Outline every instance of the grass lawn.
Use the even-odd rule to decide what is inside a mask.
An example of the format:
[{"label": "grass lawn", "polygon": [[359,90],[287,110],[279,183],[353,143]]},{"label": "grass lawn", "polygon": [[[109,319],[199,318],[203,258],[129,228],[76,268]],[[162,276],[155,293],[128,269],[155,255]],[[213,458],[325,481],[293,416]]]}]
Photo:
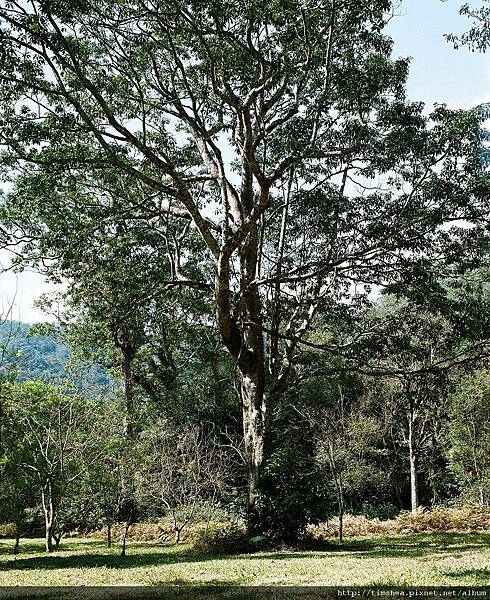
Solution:
[{"label": "grass lawn", "polygon": [[0,586],[23,585],[158,585],[179,584],[222,585],[389,585],[401,586],[416,585],[450,585],[479,586],[490,585],[490,532],[475,533],[435,533],[347,540],[342,547],[329,551],[305,551],[299,552],[273,551],[229,556],[196,554],[186,543],[177,546],[148,543],[130,543],[126,558],[119,557],[117,546],[109,551],[101,540],[71,539],[63,541],[59,551],[50,555],[43,554],[43,540],[23,540],[20,555],[12,555],[13,540],[0,539]]}]

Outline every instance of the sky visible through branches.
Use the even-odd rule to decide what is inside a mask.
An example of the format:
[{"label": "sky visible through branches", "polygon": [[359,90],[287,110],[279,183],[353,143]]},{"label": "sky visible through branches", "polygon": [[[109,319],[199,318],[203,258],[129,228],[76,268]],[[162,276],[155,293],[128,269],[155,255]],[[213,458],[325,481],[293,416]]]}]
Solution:
[{"label": "sky visible through branches", "polygon": [[[468,108],[486,102],[490,102],[490,55],[473,53],[466,49],[454,50],[452,45],[446,41],[444,35],[448,33],[458,33],[467,29],[469,24],[465,18],[459,15],[460,0],[403,0],[397,14],[390,22],[386,33],[394,39],[394,56],[411,56],[412,61],[407,88],[410,99],[424,101],[429,111],[434,103],[445,103],[454,108]],[[50,316],[33,307],[33,302],[42,294],[52,291],[54,287],[50,284],[46,283],[41,275],[31,271],[16,274],[9,271],[0,275],[0,300],[7,305],[13,304],[11,318],[29,323],[52,320]],[[8,267],[10,261],[8,253],[0,251],[0,263],[3,268]],[[478,1],[469,4],[479,5]]]}]

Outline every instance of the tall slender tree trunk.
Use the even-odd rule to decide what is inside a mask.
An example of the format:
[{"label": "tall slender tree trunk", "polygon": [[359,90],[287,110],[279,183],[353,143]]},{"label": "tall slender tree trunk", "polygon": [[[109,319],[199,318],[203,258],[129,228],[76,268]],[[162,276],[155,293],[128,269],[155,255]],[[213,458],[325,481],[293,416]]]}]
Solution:
[{"label": "tall slender tree trunk", "polygon": [[344,511],[344,507],[343,498],[341,498],[339,502],[339,509],[338,513],[339,523],[339,541],[343,543],[343,531]]},{"label": "tall slender tree trunk", "polygon": [[417,470],[417,460],[416,443],[414,437],[414,422],[413,413],[411,411],[408,417],[408,442],[409,452],[410,474],[410,487],[411,509],[412,513],[415,514],[418,507],[418,493]]},{"label": "tall slender tree trunk", "polygon": [[343,486],[342,475],[337,466],[335,459],[333,443],[329,442],[329,458],[330,466],[336,489],[337,494],[339,529],[339,541],[342,543],[343,539],[344,505],[344,490]]},{"label": "tall slender tree trunk", "polygon": [[47,517],[46,516],[45,533],[45,546],[46,552],[50,553],[53,552],[53,537],[52,524],[49,522]]},{"label": "tall slender tree trunk", "polygon": [[479,487],[479,503],[482,508],[485,508],[487,503],[486,500],[486,496],[485,489],[482,484]]},{"label": "tall slender tree trunk", "polygon": [[[133,362],[135,355],[135,349],[122,332],[118,337],[117,333],[114,338],[120,350],[122,359],[122,372],[125,403],[125,412],[123,426],[123,434],[129,444],[119,455],[119,460],[125,461],[124,455],[128,450],[134,440],[136,431],[135,424],[134,397]],[[134,474],[132,470],[126,472],[123,468],[121,476],[121,493],[123,502],[132,502],[134,490]],[[126,556],[126,545],[129,528],[132,522],[132,518],[126,522],[122,541],[121,556]],[[110,542],[108,539],[108,546]]]}]

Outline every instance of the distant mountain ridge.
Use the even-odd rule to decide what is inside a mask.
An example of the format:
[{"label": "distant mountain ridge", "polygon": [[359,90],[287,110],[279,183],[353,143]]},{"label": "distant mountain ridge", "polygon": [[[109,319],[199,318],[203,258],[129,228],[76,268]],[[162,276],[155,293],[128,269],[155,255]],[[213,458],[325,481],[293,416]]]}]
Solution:
[{"label": "distant mountain ridge", "polygon": [[[70,362],[71,355],[69,347],[65,344],[48,335],[30,334],[32,325],[16,321],[7,321],[0,324],[0,373],[5,374],[16,374],[19,380],[34,379],[55,383],[67,378],[67,368]],[[80,368],[80,375],[75,377],[75,383],[81,387],[90,387],[106,389],[113,386],[114,382],[107,371],[100,366],[87,363]]]}]

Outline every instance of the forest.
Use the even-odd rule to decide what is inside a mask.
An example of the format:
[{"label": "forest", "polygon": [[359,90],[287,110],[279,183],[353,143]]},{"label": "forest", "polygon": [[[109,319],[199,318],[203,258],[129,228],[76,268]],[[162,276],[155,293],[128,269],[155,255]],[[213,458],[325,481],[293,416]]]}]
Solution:
[{"label": "forest", "polygon": [[[399,3],[388,0],[257,0],[252,2],[156,0],[4,0],[0,4],[0,248],[12,256],[10,270],[34,269],[63,289],[37,301],[51,321],[29,327],[4,316],[1,330],[0,427],[0,521],[13,539],[13,553],[22,552],[22,538],[43,536],[47,554],[63,547],[63,538],[103,531],[109,548],[116,538],[121,555],[130,554],[129,533],[139,523],[163,523],[159,542],[178,544],[199,525],[195,547],[225,551],[311,544],[312,529],[333,521],[341,543],[346,519],[358,516],[381,522],[441,509],[467,509],[488,516],[490,508],[490,202],[488,104],[456,110],[441,102],[430,108],[406,95],[410,58],[395,58],[387,27]],[[490,7],[487,1],[460,9],[464,33],[446,35],[455,53],[487,51]]]}]

